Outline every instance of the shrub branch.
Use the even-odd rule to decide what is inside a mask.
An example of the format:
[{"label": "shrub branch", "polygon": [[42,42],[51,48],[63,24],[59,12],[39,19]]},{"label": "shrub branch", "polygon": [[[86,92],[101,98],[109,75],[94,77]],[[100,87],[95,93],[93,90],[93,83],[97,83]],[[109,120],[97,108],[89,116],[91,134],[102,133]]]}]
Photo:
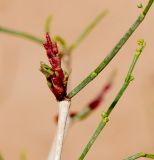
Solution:
[{"label": "shrub branch", "polygon": [[130,83],[133,79],[132,73],[136,64],[136,63],[138,59],[141,54],[142,51],[145,46],[145,42],[142,40],[140,41],[138,41],[139,47],[136,51],[132,62],[129,69],[123,85],[122,86],[120,90],[111,104],[107,110],[107,111],[102,113],[102,118],[99,124],[90,140],[83,151],[79,158],[79,160],[83,160],[92,146],[99,135],[103,129],[106,125],[109,120],[109,117],[111,113],[120,99]]},{"label": "shrub branch", "polygon": [[31,34],[25,32],[19,31],[4,27],[0,26],[0,32],[2,32],[16,36],[26,39],[30,40],[31,41],[35,42],[42,45],[44,41],[42,41],[44,40]]},{"label": "shrub branch", "polygon": [[88,75],[83,81],[68,94],[68,98],[72,98],[73,97],[80,91],[95,78],[96,78],[101,71],[106,67],[122,47],[130,37],[133,33],[138,27],[144,19],[150,8],[154,1],[154,0],[149,0],[149,1],[146,7],[145,8],[140,14],[135,22],[128,30],[120,40],[111,51],[105,58],[97,67],[97,68]]}]

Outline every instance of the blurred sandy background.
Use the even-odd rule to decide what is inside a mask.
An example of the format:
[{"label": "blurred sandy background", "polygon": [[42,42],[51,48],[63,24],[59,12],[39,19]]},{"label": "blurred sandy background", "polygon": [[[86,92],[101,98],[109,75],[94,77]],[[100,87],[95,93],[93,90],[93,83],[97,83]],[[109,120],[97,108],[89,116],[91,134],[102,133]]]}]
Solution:
[{"label": "blurred sandy background", "polygon": [[[100,108],[86,120],[75,125],[71,129],[65,143],[63,154],[63,160],[74,160],[78,158],[83,148],[91,136],[100,120],[100,113],[106,109],[119,89],[123,81],[136,46],[136,40],[143,37],[147,43],[146,49],[140,59],[135,70],[135,80],[127,90],[114,111],[107,126],[99,137],[86,158],[88,160],[120,160],[136,152],[142,151],[154,154],[154,64],[154,7],[153,5],[146,19],[108,67],[98,77],[73,99],[72,106],[72,110],[79,110],[98,93],[103,84],[105,83],[113,68],[118,68],[118,73],[112,91],[108,95]],[[7,160],[18,160],[21,152],[26,150],[29,160],[46,160],[55,132],[56,127],[53,118],[57,111],[57,105],[55,99],[47,87],[45,79],[39,71],[39,61],[47,61],[43,47],[31,42],[0,33],[0,151]],[[71,88],[75,87],[105,56],[134,21],[140,12],[136,6],[137,1],[122,0],[116,1],[111,0],[107,1],[99,0],[46,0],[42,1],[30,0],[0,0],[0,25],[32,33],[42,37],[44,33],[43,29],[45,20],[48,15],[53,15],[54,17],[52,24],[52,33],[61,35],[66,39],[68,43],[72,42],[89,22],[102,10],[107,8],[110,12],[106,18],[102,21],[82,44],[77,48],[73,54],[72,79],[72,84]]]}]

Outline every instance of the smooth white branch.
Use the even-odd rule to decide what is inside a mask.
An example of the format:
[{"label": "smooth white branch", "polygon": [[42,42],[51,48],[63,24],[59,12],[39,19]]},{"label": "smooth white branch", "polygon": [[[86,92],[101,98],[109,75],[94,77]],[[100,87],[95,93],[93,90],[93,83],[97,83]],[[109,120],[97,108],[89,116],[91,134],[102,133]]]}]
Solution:
[{"label": "smooth white branch", "polygon": [[48,160],[60,160],[61,158],[61,154],[63,145],[64,137],[67,126],[67,119],[70,106],[70,101],[65,100],[60,102],[59,103],[59,113],[57,133],[54,140],[52,148],[49,154]]}]

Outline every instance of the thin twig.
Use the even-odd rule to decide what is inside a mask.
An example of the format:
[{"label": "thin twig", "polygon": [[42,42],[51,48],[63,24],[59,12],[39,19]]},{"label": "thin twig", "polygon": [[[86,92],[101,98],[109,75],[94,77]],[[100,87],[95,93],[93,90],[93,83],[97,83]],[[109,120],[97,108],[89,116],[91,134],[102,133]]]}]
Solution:
[{"label": "thin twig", "polygon": [[46,34],[47,32],[50,33],[50,29],[52,20],[52,16],[48,16],[45,22],[45,25],[44,28]]},{"label": "thin twig", "polygon": [[0,32],[2,32],[13,35],[26,39],[30,40],[37,43],[42,45],[43,43],[43,39],[42,39],[31,34],[25,32],[19,31],[4,27],[0,26]]},{"label": "thin twig", "polygon": [[122,96],[128,86],[133,79],[132,73],[134,69],[136,63],[142,51],[145,46],[145,42],[143,41],[139,41],[139,47],[136,51],[132,62],[129,69],[123,85],[122,86],[120,90],[113,101],[109,107],[107,111],[102,113],[102,118],[98,126],[90,140],[83,151],[80,157],[79,156],[79,160],[83,160],[92,146],[99,135],[103,129],[106,125],[109,119],[108,118],[111,113]]},{"label": "thin twig", "polygon": [[95,18],[83,31],[75,40],[73,43],[68,46],[66,45],[65,41],[61,38],[60,39],[59,38],[60,42],[64,42],[65,43],[61,43],[61,45],[63,45],[65,61],[64,60],[67,69],[70,74],[71,70],[71,66],[72,58],[71,54],[74,49],[78,47],[78,46],[91,32],[103,18],[107,15],[108,11],[107,10],[103,10],[100,14],[99,12],[99,16],[98,14]]},{"label": "thin twig", "polygon": [[120,40],[111,51],[100,64],[97,68],[88,75],[83,81],[68,94],[68,98],[72,98],[74,96],[88,84],[95,78],[96,78],[101,71],[105,68],[118,52],[130,37],[133,33],[138,27],[144,19],[151,6],[154,1],[154,0],[149,0],[148,4],[147,5],[140,15],[139,16],[135,22],[128,30]]},{"label": "thin twig", "polygon": [[27,155],[28,154],[24,151],[22,151],[20,155],[20,160],[28,160]]},{"label": "thin twig", "polygon": [[55,146],[53,147],[55,147],[54,151],[56,152],[52,154],[54,155],[49,155],[48,160],[59,160],[61,159],[61,155],[63,143],[64,136],[66,127],[67,118],[69,110],[70,105],[70,101],[64,100],[66,101],[63,101],[59,102],[59,115],[58,126],[57,133],[55,137],[56,137]]},{"label": "thin twig", "polygon": [[154,154],[149,154],[142,152],[135,154],[134,155],[129,157],[123,160],[133,160],[143,157],[147,158],[154,159]]},{"label": "thin twig", "polygon": [[96,16],[96,17],[84,30],[79,36],[78,38],[77,36],[77,38],[68,48],[69,53],[71,53],[82,41],[86,38],[89,33],[91,33],[91,32],[102,19],[103,18],[107,15],[108,11],[109,10],[103,10],[100,14]]},{"label": "thin twig", "polygon": [[4,159],[1,154],[0,152],[0,160],[4,160]]}]

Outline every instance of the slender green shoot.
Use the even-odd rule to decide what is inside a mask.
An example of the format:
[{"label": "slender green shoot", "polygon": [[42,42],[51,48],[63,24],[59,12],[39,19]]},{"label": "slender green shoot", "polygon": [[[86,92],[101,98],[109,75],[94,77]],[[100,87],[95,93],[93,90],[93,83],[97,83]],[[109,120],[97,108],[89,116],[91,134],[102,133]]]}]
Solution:
[{"label": "slender green shoot", "polygon": [[139,57],[145,46],[145,44],[144,40],[139,40],[141,41],[138,41],[139,48],[137,49],[136,50],[134,57],[129,69],[123,85],[122,86],[120,90],[111,104],[107,110],[107,111],[102,113],[102,118],[98,126],[90,140],[83,151],[79,158],[79,160],[83,160],[92,146],[99,135],[103,129],[106,125],[109,120],[109,116],[122,96],[125,91],[130,83],[133,79],[132,73],[136,64],[136,61],[137,63]]},{"label": "slender green shoot", "polygon": [[149,154],[142,152],[135,154],[134,155],[129,157],[123,160],[135,160],[139,158],[143,157],[151,159],[154,159],[154,154]]},{"label": "slender green shoot", "polygon": [[1,154],[0,152],[0,160],[4,160],[4,159]]},{"label": "slender green shoot", "polygon": [[154,1],[154,0],[149,0],[149,1],[145,8],[140,14],[136,21],[134,23],[123,36],[115,46],[105,58],[97,67],[97,68],[88,75],[83,81],[68,94],[68,98],[72,99],[71,98],[73,97],[80,91],[95,78],[96,78],[101,71],[105,68],[116,55],[118,52],[130,37],[138,27],[144,19],[150,8]]},{"label": "slender green shoot", "polygon": [[31,34],[24,32],[15,30],[8,28],[7,28],[0,26],[0,32],[1,32],[13,35],[13,36],[17,36],[23,38],[37,43],[42,45],[43,41],[44,42],[42,38],[37,37]]},{"label": "slender green shoot", "polygon": [[27,160],[28,158],[27,157],[27,153],[24,151],[22,151],[20,155],[20,160]]},{"label": "slender green shoot", "polygon": [[48,33],[46,32],[50,33],[51,24],[52,20],[52,16],[48,16],[45,22],[45,33]]},{"label": "slender green shoot", "polygon": [[71,53],[77,46],[78,48],[78,45],[90,34],[88,33],[92,33],[90,32],[96,27],[99,22],[101,22],[102,19],[107,15],[108,11],[109,10],[104,10],[97,16],[96,17],[83,31],[79,36],[79,38],[78,36],[76,40],[75,38],[75,41],[69,46],[68,50],[69,52],[67,53]]},{"label": "slender green shoot", "polygon": [[57,35],[53,37],[53,41],[58,42],[56,43],[60,44],[60,45],[64,51],[65,49],[66,51],[66,42],[61,36]]}]

